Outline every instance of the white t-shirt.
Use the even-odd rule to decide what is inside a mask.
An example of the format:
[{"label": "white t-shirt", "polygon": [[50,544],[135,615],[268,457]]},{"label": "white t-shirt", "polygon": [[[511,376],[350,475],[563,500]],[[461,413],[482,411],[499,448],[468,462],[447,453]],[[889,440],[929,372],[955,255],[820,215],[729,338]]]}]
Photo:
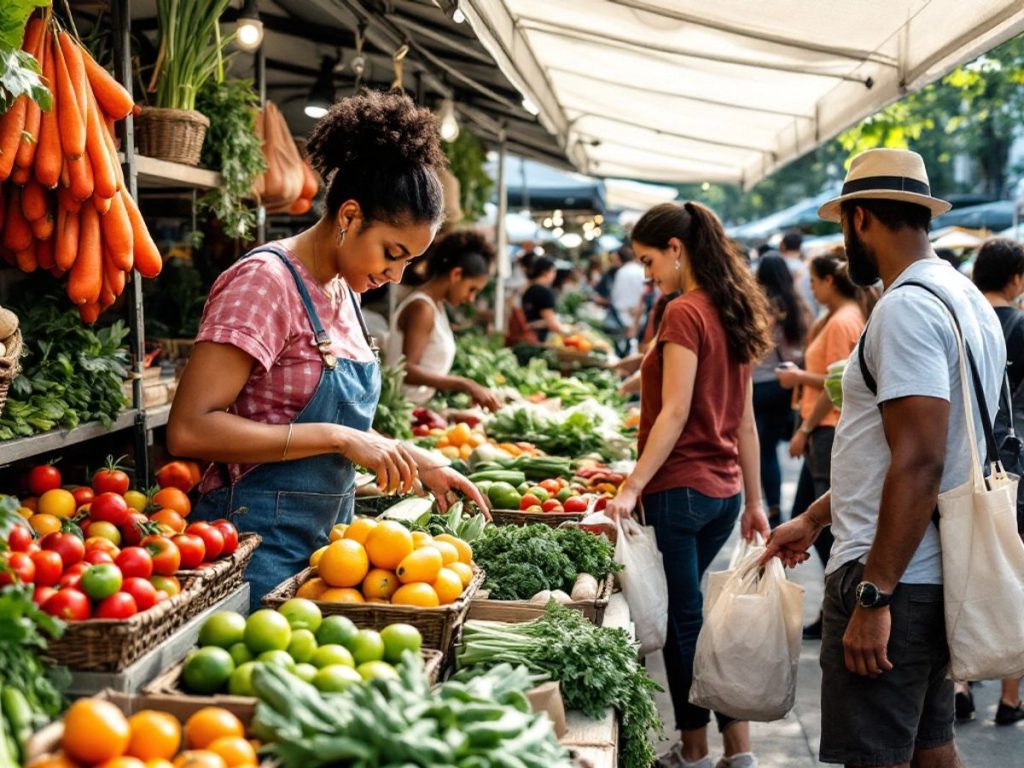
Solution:
[{"label": "white t-shirt", "polygon": [[[430,337],[420,359],[419,365],[428,371],[442,375],[446,375],[450,372],[455,359],[456,343],[444,308],[436,304],[433,299],[419,291],[414,290],[399,304],[393,316],[392,326],[385,347],[385,363],[393,368],[403,356],[404,334],[398,325],[398,321],[406,308],[415,301],[425,301],[434,309],[434,319]],[[426,404],[434,395],[436,390],[431,387],[416,385],[405,385],[403,389],[407,399],[417,405]]]},{"label": "white t-shirt", "polygon": [[817,317],[820,309],[816,301],[810,282],[810,267],[798,255],[793,256],[783,256],[793,278],[794,285],[810,309],[812,317]]},{"label": "white t-shirt", "polygon": [[[968,446],[959,371],[959,357],[952,317],[938,299],[918,286],[897,287],[907,280],[920,281],[939,291],[954,307],[966,341],[977,362],[990,414],[996,414],[1006,355],[1001,326],[993,309],[973,284],[943,260],[932,258],[912,263],[887,290],[871,316],[864,342],[866,362],[877,383],[877,397],[871,394],[861,372],[856,348],[851,355],[843,377],[843,405],[833,444],[831,479],[833,545],[826,575],[853,560],[864,560],[875,538],[883,483],[892,459],[884,434],[879,404],[906,396],[930,396],[950,401],[949,424],[940,493],[962,485],[969,477],[971,454]],[[942,584],[941,551],[937,528],[931,524],[900,581],[907,583]],[[975,408],[979,455],[985,456],[980,416]]]},{"label": "white t-shirt", "polygon": [[616,273],[611,292],[610,300],[622,324],[627,327],[633,322],[633,315],[640,303],[643,292],[645,280],[645,269],[638,261],[634,260],[623,265]]}]

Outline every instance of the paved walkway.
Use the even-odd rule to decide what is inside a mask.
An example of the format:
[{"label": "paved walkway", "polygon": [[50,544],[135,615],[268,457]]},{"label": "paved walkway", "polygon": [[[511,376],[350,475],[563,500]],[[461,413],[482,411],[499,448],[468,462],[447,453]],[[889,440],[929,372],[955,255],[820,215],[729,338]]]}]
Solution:
[{"label": "paved walkway", "polygon": [[[784,720],[772,723],[755,723],[751,724],[752,742],[762,768],[807,768],[820,765],[817,755],[820,732],[820,692],[821,676],[818,664],[819,641],[804,641],[798,678],[797,701],[794,710]],[[972,688],[977,710],[976,721],[957,726],[957,740],[964,766],[968,768],[1024,768],[1024,723],[1003,727],[995,726],[993,720],[1000,693],[998,681],[991,681]],[[805,624],[816,618],[821,603],[823,571],[820,561],[815,557],[789,573],[793,579],[805,587]],[[785,466],[784,509],[788,510],[792,499],[798,467],[794,461]],[[668,729],[674,725],[672,705],[667,693],[659,695],[658,706]],[[648,659],[648,667],[653,677],[666,687],[663,664],[660,655]],[[720,554],[712,570],[720,570],[726,567],[736,536]],[[721,743],[716,734],[711,739],[711,753],[715,761],[721,754]]]}]

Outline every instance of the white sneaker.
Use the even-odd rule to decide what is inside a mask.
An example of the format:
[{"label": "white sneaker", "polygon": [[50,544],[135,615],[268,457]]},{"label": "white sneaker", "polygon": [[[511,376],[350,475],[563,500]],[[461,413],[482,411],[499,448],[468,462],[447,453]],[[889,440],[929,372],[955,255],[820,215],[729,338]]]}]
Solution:
[{"label": "white sneaker", "polygon": [[677,742],[668,751],[664,753],[657,759],[656,764],[657,768],[712,768],[712,763],[709,755],[697,761],[691,762],[684,759],[682,755],[682,744]]},{"label": "white sneaker", "polygon": [[739,753],[730,757],[722,757],[714,768],[758,768],[758,763],[756,758],[752,753],[749,752],[745,753]]}]

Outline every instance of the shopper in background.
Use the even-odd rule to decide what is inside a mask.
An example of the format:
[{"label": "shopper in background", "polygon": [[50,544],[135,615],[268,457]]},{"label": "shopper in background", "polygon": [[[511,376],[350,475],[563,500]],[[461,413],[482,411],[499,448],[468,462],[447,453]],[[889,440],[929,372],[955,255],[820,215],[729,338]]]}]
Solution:
[{"label": "shopper in background", "polygon": [[559,322],[556,311],[557,296],[552,287],[557,274],[556,266],[550,258],[542,256],[533,259],[527,273],[530,284],[523,294],[521,303],[526,322],[535,332],[540,342],[544,342],[550,333],[565,335],[569,332]]},{"label": "shopper in background", "polygon": [[324,214],[315,225],[295,236],[260,247],[221,274],[211,290],[193,352],[181,380],[169,419],[167,439],[171,453],[211,461],[193,517],[205,520],[228,517],[243,531],[257,532],[264,538],[245,574],[251,586],[251,607],[258,607],[262,596],[306,566],[309,554],[327,542],[332,525],[350,520],[354,498],[354,463],[375,472],[381,490],[409,492],[421,482],[447,507],[450,492],[461,489],[480,504],[485,503],[471,483],[420,450],[371,431],[382,381],[375,343],[366,331],[356,294],[400,279],[407,264],[428,248],[443,218],[443,194],[438,172],[445,164],[433,113],[396,93],[368,92],[339,101],[314,127],[308,146],[310,160],[327,184]]},{"label": "shopper in background", "polygon": [[[700,584],[702,576],[732,532],[745,497],[741,534],[750,540],[756,531],[767,537],[769,527],[761,502],[757,432],[754,419],[751,377],[751,366],[771,349],[768,305],[740,254],[732,248],[717,217],[702,204],[689,203],[660,205],[647,212],[634,227],[631,240],[643,267],[664,295],[680,290],[684,294],[667,304],[654,345],[643,360],[638,463],[606,510],[611,517],[628,517],[641,501],[647,524],[653,525],[664,560],[669,596],[669,621],[664,655],[680,740],[661,760],[660,765],[711,768],[707,734],[710,712],[689,703],[695,647],[704,616]],[[758,764],[750,751],[748,724],[717,714],[726,756],[717,764],[722,768],[741,768]]]},{"label": "shopper in background", "polygon": [[[598,303],[603,306],[610,306],[612,290],[616,274],[622,265],[621,250],[609,252],[609,266],[595,285],[595,292],[598,298]],[[628,248],[627,245],[622,248]]]},{"label": "shopper in background", "polygon": [[794,412],[792,406],[792,392],[780,384],[775,372],[779,365],[787,363],[802,365],[804,344],[810,320],[810,312],[795,288],[792,276],[784,259],[778,252],[770,251],[761,256],[757,270],[757,279],[767,298],[771,315],[773,349],[755,366],[753,374],[754,392],[754,408],[760,447],[760,468],[770,526],[775,527],[781,520],[781,492],[782,478],[778,452],[779,443],[791,439],[794,426]]},{"label": "shopper in background", "polygon": [[465,392],[478,404],[493,411],[500,407],[501,401],[495,393],[469,379],[450,375],[456,352],[455,338],[449,323],[446,307],[457,307],[474,301],[477,295],[487,284],[495,257],[495,250],[482,235],[471,230],[460,230],[449,233],[432,248],[427,263],[427,282],[411,292],[396,308],[386,346],[386,364],[395,367],[404,359],[405,366],[405,392],[407,399],[416,404],[423,404],[430,400],[437,390]]},{"label": "shopper in background", "polygon": [[[972,276],[974,283],[993,307],[1000,321],[1006,345],[1007,357],[1007,377],[996,418],[994,431],[1003,464],[1008,471],[1021,476],[1024,472],[1021,453],[1021,440],[1024,435],[1024,329],[1024,314],[1013,305],[1024,291],[1024,245],[1009,239],[990,239],[982,246],[975,259]],[[996,724],[1007,725],[1024,720],[1024,707],[1021,703],[1020,678],[1002,680],[1002,691],[995,717]],[[957,683],[956,712],[958,719],[971,719],[974,713],[973,700],[966,683]],[[1017,514],[1018,531],[1024,533],[1024,483],[1018,486]]]},{"label": "shopper in background", "polygon": [[817,317],[819,308],[812,289],[808,267],[802,252],[803,238],[799,232],[790,232],[783,235],[779,248],[782,255],[793,276],[795,286],[809,308],[813,317]]},{"label": "shopper in background", "polygon": [[[799,388],[800,422],[791,439],[789,451],[794,458],[804,457],[800,484],[811,489],[810,502],[824,495],[830,488],[832,446],[839,414],[824,388],[824,378],[830,364],[847,359],[855,348],[870,311],[868,294],[850,279],[844,248],[840,246],[829,255],[816,257],[810,264],[811,285],[818,303],[825,308],[826,314],[815,322],[810,331],[804,356],[806,370],[793,365],[777,368],[776,375],[781,386],[787,389]],[[815,547],[823,565],[828,563],[832,541],[831,533],[826,530],[815,540]],[[804,637],[817,639],[821,637],[822,620],[820,614],[818,619],[805,629]],[[794,510],[793,516],[800,514],[805,507]]]},{"label": "shopper in background", "polygon": [[632,346],[631,342],[636,335],[640,316],[642,312],[645,283],[644,268],[638,261],[633,248],[623,246],[618,252],[623,265],[616,272],[610,296],[611,307],[609,312],[614,314],[614,319],[622,330],[616,338],[616,350],[621,357],[628,354]]}]

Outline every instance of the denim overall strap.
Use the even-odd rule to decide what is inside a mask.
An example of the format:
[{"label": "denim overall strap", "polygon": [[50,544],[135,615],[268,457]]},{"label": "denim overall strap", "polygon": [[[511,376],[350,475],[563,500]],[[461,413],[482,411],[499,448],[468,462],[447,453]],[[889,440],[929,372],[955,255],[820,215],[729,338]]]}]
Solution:
[{"label": "denim overall strap", "polygon": [[[251,608],[258,607],[260,598],[279,584],[305,567],[311,552],[328,542],[329,531],[334,524],[350,520],[354,503],[354,467],[348,459],[338,453],[327,453],[300,459],[259,465],[247,473],[233,486],[216,489],[200,500],[195,514],[204,519],[227,517],[243,531],[255,531],[264,538],[245,574],[251,589]],[[307,312],[324,365],[319,383],[311,399],[295,419],[294,423],[333,423],[366,432],[371,427],[380,391],[380,369],[377,361],[357,361],[335,357],[330,351],[330,341],[298,272],[285,254],[269,247],[288,266]],[[365,327],[358,304],[354,303],[361,326]]]}]

